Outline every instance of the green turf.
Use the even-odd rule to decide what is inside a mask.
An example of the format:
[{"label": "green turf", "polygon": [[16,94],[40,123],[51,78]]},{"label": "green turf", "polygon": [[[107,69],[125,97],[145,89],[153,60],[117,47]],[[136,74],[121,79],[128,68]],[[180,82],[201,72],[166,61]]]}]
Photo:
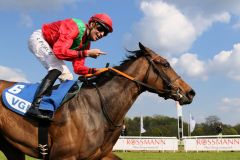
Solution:
[{"label": "green turf", "polygon": [[[0,160],[8,160],[6,158],[2,152],[0,152]],[[26,156],[26,160],[38,160],[36,159],[29,157]]]},{"label": "green turf", "polygon": [[116,154],[125,160],[240,160],[240,152],[198,152],[200,153],[194,152],[189,153],[183,152],[178,152],[174,153],[170,152],[160,153],[162,152],[157,153],[141,152],[117,152]]},{"label": "green turf", "polygon": [[[191,152],[187,153],[183,152],[175,152],[177,153],[169,152],[160,152],[156,153],[146,152],[115,152],[118,156],[125,160],[240,160],[240,152],[196,152]],[[0,155],[0,160],[6,160],[6,159],[1,152]],[[36,160],[36,159],[28,157],[27,156],[27,160]]]}]

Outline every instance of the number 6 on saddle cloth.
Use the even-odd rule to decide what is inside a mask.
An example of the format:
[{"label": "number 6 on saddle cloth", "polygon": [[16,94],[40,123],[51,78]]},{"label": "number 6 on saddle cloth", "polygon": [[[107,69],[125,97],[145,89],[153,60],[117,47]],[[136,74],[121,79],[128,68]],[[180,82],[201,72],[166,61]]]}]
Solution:
[{"label": "number 6 on saddle cloth", "polygon": [[[29,83],[23,83],[19,82],[21,83],[17,83],[10,87],[4,90],[2,95],[2,99],[5,105],[11,110],[19,114],[24,115],[30,107],[32,102],[34,98],[35,93],[38,88],[38,86],[41,84],[37,83],[33,84]],[[57,109],[62,103],[71,98],[80,90],[82,83],[79,81],[67,80],[63,82],[55,89],[53,89],[51,95],[47,95],[43,96],[41,103],[39,108],[42,110],[56,111]],[[73,92],[73,93],[68,93],[71,89],[71,92],[72,92],[72,88],[75,88]]]}]

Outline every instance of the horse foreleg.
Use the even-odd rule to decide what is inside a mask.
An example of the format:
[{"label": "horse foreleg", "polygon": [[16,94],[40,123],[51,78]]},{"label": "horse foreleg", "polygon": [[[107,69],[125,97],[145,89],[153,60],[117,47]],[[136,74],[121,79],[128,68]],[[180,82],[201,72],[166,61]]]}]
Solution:
[{"label": "horse foreleg", "polygon": [[121,158],[111,152],[109,153],[104,157],[100,160],[123,160]]},{"label": "horse foreleg", "polygon": [[19,150],[6,141],[6,140],[1,134],[0,136],[0,149],[4,154],[8,160],[25,160],[25,155]]}]

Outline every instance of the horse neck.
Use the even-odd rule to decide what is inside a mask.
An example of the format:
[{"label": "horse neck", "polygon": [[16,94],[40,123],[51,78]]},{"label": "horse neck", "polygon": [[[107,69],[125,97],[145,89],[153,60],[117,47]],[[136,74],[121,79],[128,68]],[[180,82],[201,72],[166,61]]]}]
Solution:
[{"label": "horse neck", "polygon": [[[120,124],[123,120],[126,114],[139,95],[141,94],[139,86],[134,82],[126,78],[119,76],[115,76],[112,80],[106,83],[105,85],[101,86],[100,90],[104,99],[106,103],[106,109],[110,117],[114,123],[115,124]],[[144,59],[145,58],[140,58],[132,62],[131,62],[127,68],[123,72],[133,77],[137,80],[143,80],[147,69],[146,65],[148,65]],[[120,69],[121,71],[121,67],[120,65]],[[124,68],[126,67],[125,65]]]}]

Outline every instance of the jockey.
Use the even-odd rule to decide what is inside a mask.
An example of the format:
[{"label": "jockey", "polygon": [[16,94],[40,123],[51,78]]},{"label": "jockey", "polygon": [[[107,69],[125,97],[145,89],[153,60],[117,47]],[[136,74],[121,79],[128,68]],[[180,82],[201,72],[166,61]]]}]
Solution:
[{"label": "jockey", "polygon": [[74,79],[72,74],[64,62],[64,60],[72,62],[73,68],[75,73],[81,75],[92,74],[99,70],[95,68],[90,68],[84,65],[86,57],[96,58],[101,55],[106,54],[99,49],[90,49],[90,45],[91,41],[96,41],[106,36],[113,31],[111,18],[106,14],[100,13],[91,17],[86,25],[82,20],[73,18],[58,21],[47,24],[44,24],[40,30],[36,30],[29,38],[29,48],[31,51],[41,63],[48,71],[48,73],[42,81],[38,89],[34,99],[30,108],[27,112],[28,115],[41,119],[50,120],[52,117],[53,113],[49,111],[39,109],[39,105],[43,96],[49,93],[57,78],[61,81],[70,80]]}]

